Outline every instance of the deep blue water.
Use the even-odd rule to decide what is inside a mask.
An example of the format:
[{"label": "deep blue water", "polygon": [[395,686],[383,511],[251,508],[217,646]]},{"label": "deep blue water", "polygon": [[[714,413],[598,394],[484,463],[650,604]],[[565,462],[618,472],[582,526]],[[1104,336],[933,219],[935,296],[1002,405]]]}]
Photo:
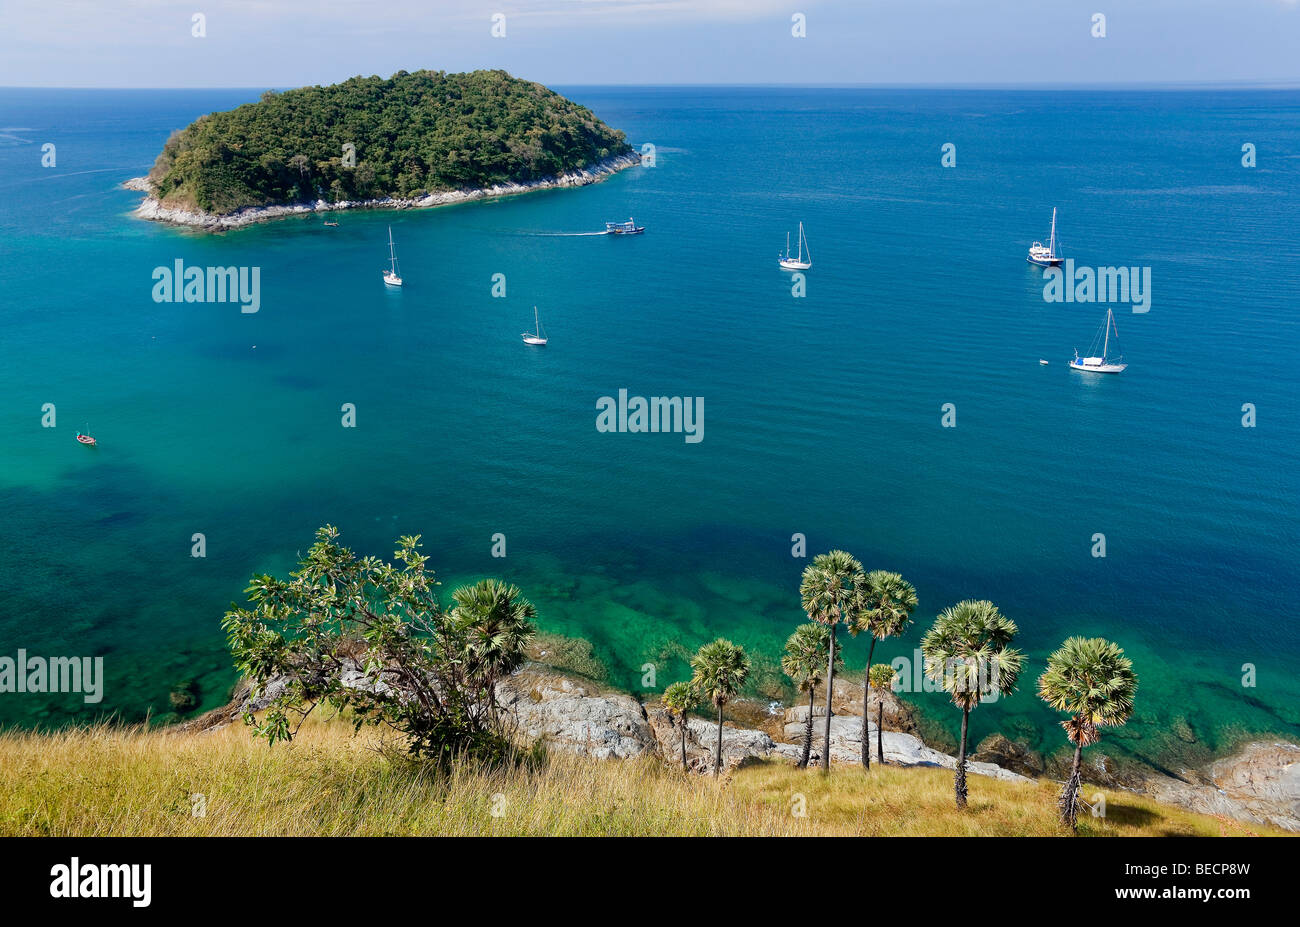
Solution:
[{"label": "deep blue water", "polygon": [[[516,581],[538,605],[545,629],[590,638],[620,684],[638,686],[643,662],[657,662],[661,686],[685,673],[681,656],[715,635],[730,635],[758,655],[760,691],[770,689],[782,640],[801,618],[791,534],[806,533],[811,554],[843,546],[868,565],[902,571],[919,589],[918,625],[882,656],[909,654],[939,608],[965,597],[990,598],[1018,623],[1031,664],[1020,694],[974,713],[975,736],[998,728],[1054,750],[1062,738],[1031,685],[1047,653],[1074,632],[1113,637],[1134,657],[1143,687],[1121,748],[1162,763],[1196,758],[1250,732],[1300,733],[1300,631],[1289,615],[1297,597],[1300,425],[1296,412],[1300,162],[1300,94],[1293,92],[1075,92],[609,88],[561,88],[658,158],[596,186],[433,210],[344,214],[338,229],[295,218],[221,235],[202,235],[137,220],[121,180],[145,173],[167,135],[201,114],[258,98],[257,91],[0,91],[0,577],[0,654],[104,655],[108,682],[102,706],[34,695],[0,694],[0,723],[36,724],[163,711],[179,680],[197,679],[204,706],[220,703],[233,676],[217,622],[255,570],[286,571],[325,521],[365,553],[389,554],[397,534],[420,533],[447,587],[486,573]],[[1029,241],[1043,238],[1056,205],[1064,252],[1079,264],[1151,267],[1151,311],[1115,307],[1127,372],[1102,379],[1066,369],[1103,323],[1103,305],[1045,303],[1042,274],[1023,261]],[[597,433],[595,400],[623,388],[640,395],[705,397],[704,437]],[[153,302],[152,269],[185,264],[260,267],[262,308]],[[799,299],[774,256],[802,219],[815,260]],[[387,293],[379,280],[391,223],[407,286]],[[566,237],[632,215],[649,230],[640,238]],[[519,344],[536,304],[552,341],[542,351]],[[940,696],[921,696],[926,712],[956,728]],[[86,422],[101,442],[93,451],[72,440]],[[340,427],[342,403],[356,403],[358,428]],[[489,556],[495,532],[507,535],[507,559]],[[193,533],[207,535],[207,558],[190,557]],[[41,428],[42,404],[57,405],[57,428]],[[39,165],[45,141],[57,144],[57,167]],[[507,298],[491,298],[492,274],[506,274]],[[940,427],[943,404],[956,405],[957,428]],[[1255,404],[1258,427],[1242,428],[1242,404]],[[939,164],[945,142],[957,145],[957,167]],[[1258,167],[1241,166],[1245,142],[1257,147]],[[1106,535],[1107,557],[1092,557],[1094,533]],[[1257,685],[1242,687],[1243,664],[1256,667]],[[850,665],[866,658],[862,641],[850,644]]]}]

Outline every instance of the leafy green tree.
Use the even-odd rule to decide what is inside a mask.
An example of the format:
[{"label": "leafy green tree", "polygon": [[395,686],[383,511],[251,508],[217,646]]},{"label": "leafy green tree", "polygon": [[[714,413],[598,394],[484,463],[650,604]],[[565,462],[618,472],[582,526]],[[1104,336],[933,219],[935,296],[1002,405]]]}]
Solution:
[{"label": "leafy green tree", "polygon": [[699,695],[691,683],[686,681],[680,681],[671,684],[665,689],[662,699],[664,706],[672,713],[677,715],[681,730],[680,750],[683,772],[689,772],[686,747],[687,733],[687,714],[699,704]]},{"label": "leafy green tree", "polygon": [[876,644],[879,640],[901,635],[911,621],[911,614],[917,604],[915,588],[899,574],[875,569],[867,574],[864,582],[855,588],[856,599],[850,633],[855,636],[866,632],[871,638],[867,662],[864,667],[864,703],[863,707],[861,761],[864,768],[870,769],[870,756],[868,710],[871,685],[869,677]]},{"label": "leafy green tree", "polygon": [[493,685],[522,662],[536,612],[515,587],[488,580],[455,592],[456,607],[443,611],[436,597],[437,584],[419,547],[419,536],[401,537],[392,564],[375,557],[360,557],[338,543],[338,529],[325,525],[295,572],[287,579],[255,575],[246,591],[253,607],[232,606],[222,620],[236,665],[260,690],[273,680],[277,683],[261,722],[249,713],[244,720],[271,743],[292,738],[304,720],[321,704],[352,711],[358,728],[365,724],[383,725],[405,736],[411,755],[444,763],[463,753],[500,761],[512,749],[500,724]]},{"label": "leafy green tree", "polygon": [[[870,666],[867,673],[868,689],[875,688],[882,693],[882,697],[878,699],[877,708],[877,752],[879,764],[884,764],[883,743],[883,692],[891,688],[897,675],[896,671],[890,664],[876,664]],[[868,740],[868,734],[865,730],[863,734],[864,741]],[[864,703],[864,718],[866,714],[866,707]]]},{"label": "leafy green tree", "polygon": [[1047,668],[1039,680],[1039,696],[1055,710],[1068,712],[1071,716],[1061,724],[1069,740],[1075,746],[1071,773],[1058,800],[1061,822],[1077,831],[1078,796],[1080,785],[1082,748],[1099,741],[1100,727],[1124,725],[1132,714],[1138,682],[1132,663],[1117,644],[1101,638],[1070,637],[1048,660]]},{"label": "leafy green tree", "polygon": [[718,735],[713,773],[715,777],[719,774],[722,763],[723,706],[738,693],[748,677],[750,670],[750,661],[741,647],[728,640],[720,638],[701,647],[691,661],[693,675],[692,684],[701,695],[709,700],[717,710]]},{"label": "leafy green tree", "polygon": [[1009,646],[1018,630],[1013,622],[1001,614],[993,603],[983,600],[965,600],[943,611],[921,641],[926,675],[939,683],[962,713],[961,735],[954,780],[954,788],[957,808],[965,808],[967,803],[967,739],[970,712],[985,698],[1006,696],[1012,694],[1023,665],[1023,653]]},{"label": "leafy green tree", "polygon": [[803,609],[813,620],[829,627],[829,637],[826,680],[825,748],[821,760],[823,771],[830,772],[830,736],[836,653],[836,630],[841,621],[851,626],[857,622],[856,608],[860,601],[857,588],[866,581],[861,564],[844,550],[834,550],[815,557],[802,574],[800,592]]},{"label": "leafy green tree", "polygon": [[[802,757],[798,764],[799,768],[806,768],[809,763],[814,722],[813,713],[816,686],[824,679],[829,652],[831,630],[824,624],[810,622],[796,628],[787,640],[781,662],[782,671],[795,682],[799,691],[807,691],[809,695],[808,712],[805,727]],[[842,670],[842,662],[837,654],[835,670]]]}]

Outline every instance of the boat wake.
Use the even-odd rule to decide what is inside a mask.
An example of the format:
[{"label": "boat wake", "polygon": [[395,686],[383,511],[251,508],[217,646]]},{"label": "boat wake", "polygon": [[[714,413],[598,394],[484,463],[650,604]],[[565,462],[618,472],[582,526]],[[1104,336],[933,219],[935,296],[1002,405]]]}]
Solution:
[{"label": "boat wake", "polygon": [[588,232],[524,232],[519,234],[535,237],[577,237],[604,236],[610,234],[608,231],[592,231]]}]

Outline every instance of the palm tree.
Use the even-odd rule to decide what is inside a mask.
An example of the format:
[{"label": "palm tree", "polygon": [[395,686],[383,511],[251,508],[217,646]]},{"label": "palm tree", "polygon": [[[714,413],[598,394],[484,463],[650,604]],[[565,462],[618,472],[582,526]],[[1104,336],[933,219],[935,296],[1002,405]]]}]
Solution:
[{"label": "palm tree", "polygon": [[[876,664],[869,667],[867,674],[868,686],[882,690],[891,688],[898,672],[889,664]],[[877,751],[879,763],[883,765],[885,761],[883,753],[883,695],[878,701],[877,734]],[[868,740],[868,733],[864,730],[863,736],[864,742]],[[864,720],[866,713],[866,706],[864,702]]]},{"label": "palm tree", "polygon": [[970,712],[979,705],[984,695],[1006,696],[1012,693],[1023,664],[1023,653],[1008,646],[1018,631],[1016,625],[988,601],[965,600],[943,611],[922,640],[921,649],[925,659],[925,673],[951,695],[953,703],[962,710],[961,737],[955,772],[954,785],[957,808],[965,808],[967,801],[966,770],[967,737]]},{"label": "palm tree", "polygon": [[[806,720],[802,758],[798,764],[799,768],[806,768],[809,763],[814,719],[815,688],[823,679],[829,646],[830,631],[825,625],[813,622],[798,626],[787,640],[781,666],[783,672],[796,682],[798,689],[809,693],[808,716]],[[842,663],[837,656],[835,669],[842,669]]]},{"label": "palm tree", "polygon": [[688,772],[686,745],[687,731],[687,714],[699,703],[699,696],[689,681],[674,682],[665,689],[662,699],[663,704],[670,712],[677,714],[681,727],[681,759],[684,772]]},{"label": "palm tree", "polygon": [[1058,800],[1061,822],[1076,830],[1080,776],[1081,749],[1100,740],[1099,726],[1122,726],[1132,714],[1138,681],[1131,662],[1117,644],[1101,638],[1070,637],[1048,660],[1047,669],[1039,680],[1040,697],[1055,710],[1069,712],[1071,717],[1061,724],[1075,748],[1071,776],[1067,781]]},{"label": "palm tree", "polygon": [[526,648],[535,630],[532,620],[536,617],[536,608],[522,597],[519,588],[493,579],[485,579],[473,585],[458,588],[452,593],[455,604],[450,613],[450,632],[458,635],[464,668],[471,678],[477,679],[488,693],[490,710],[495,712],[495,699],[491,697],[498,680],[512,673],[524,663],[527,655]]},{"label": "palm tree", "polygon": [[707,698],[717,709],[718,733],[713,774],[715,778],[719,773],[722,762],[722,747],[723,707],[740,689],[748,677],[750,669],[750,662],[742,648],[728,640],[720,638],[701,647],[690,663],[694,674],[691,683],[702,696]]},{"label": "palm tree", "polygon": [[877,569],[867,574],[864,583],[855,590],[857,596],[855,621],[849,626],[850,633],[855,636],[864,632],[871,636],[868,659],[864,669],[864,703],[863,708],[861,761],[864,768],[870,769],[870,750],[868,724],[868,708],[871,685],[869,677],[876,641],[902,634],[911,620],[911,613],[918,603],[915,588],[899,574]]},{"label": "palm tree", "polygon": [[821,759],[822,770],[829,772],[830,754],[831,705],[832,701],[836,653],[836,631],[838,623],[842,621],[852,625],[856,600],[855,590],[864,580],[861,564],[844,550],[834,550],[815,557],[812,564],[805,568],[801,580],[800,593],[804,611],[815,621],[828,626],[830,630],[826,678],[825,744]]}]

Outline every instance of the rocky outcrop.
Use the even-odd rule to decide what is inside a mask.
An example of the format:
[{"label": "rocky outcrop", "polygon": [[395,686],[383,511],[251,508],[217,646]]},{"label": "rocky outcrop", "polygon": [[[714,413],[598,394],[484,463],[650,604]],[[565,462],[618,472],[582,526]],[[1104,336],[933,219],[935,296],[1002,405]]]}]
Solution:
[{"label": "rocky outcrop", "polygon": [[1045,762],[1042,755],[1022,744],[1012,741],[1000,734],[993,734],[983,739],[972,754],[971,759],[975,761],[990,763],[1032,778],[1040,777],[1045,771]]},{"label": "rocky outcrop", "polygon": [[[753,760],[775,755],[778,746],[768,734],[762,731],[724,724],[722,734],[724,764],[733,769]],[[686,740],[688,768],[698,772],[710,772],[718,740],[718,731],[716,722],[690,716],[687,720]],[[681,726],[676,716],[659,706],[647,706],[647,715],[656,739],[657,748],[661,756],[673,763],[680,763],[681,747]]]},{"label": "rocky outcrop", "polygon": [[597,758],[632,758],[658,749],[658,743],[642,705],[629,695],[599,690],[593,683],[584,683],[544,669],[530,665],[497,685],[498,702],[511,718],[517,733],[529,741],[543,740],[548,746]]},{"label": "rocky outcrop", "polygon": [[1300,833],[1300,745],[1282,742],[1255,742],[1247,745],[1232,756],[1218,760],[1189,774],[1186,781],[1155,773],[1143,778],[1137,790],[1156,800],[1205,814],[1224,815],[1243,821],[1269,825]]},{"label": "rocky outcrop", "polygon": [[1214,762],[1209,768],[1210,778],[1216,786],[1251,809],[1287,829],[1300,831],[1300,745],[1284,742],[1266,743],[1250,743],[1234,756]]},{"label": "rocky outcrop", "polygon": [[[1219,759],[1199,768],[1180,768],[1162,772],[1131,761],[1120,762],[1095,748],[1084,753],[1081,775],[1085,784],[1142,794],[1160,802],[1198,813],[1230,817],[1240,821],[1300,832],[1300,745],[1288,742],[1254,742],[1246,745],[1231,756]],[[1062,753],[1047,760],[1047,776],[1062,782],[1069,774],[1070,754]]]},{"label": "rocky outcrop", "polygon": [[551,188],[583,186],[603,180],[617,172],[640,164],[640,156],[634,152],[609,158],[583,169],[550,178],[520,183],[504,183],[481,189],[449,191],[408,198],[389,197],[369,200],[330,202],[320,200],[310,203],[249,207],[227,215],[216,215],[197,209],[167,204],[159,199],[151,182],[145,177],[131,178],[122,184],[123,188],[147,193],[134,214],[141,218],[213,231],[229,230],[276,218],[318,212],[373,208],[393,209],[426,208],[480,199],[501,197]]},{"label": "rocky outcrop", "polygon": [[[919,731],[916,710],[890,690],[880,690],[872,688],[870,696],[868,717],[873,724],[877,721],[878,708],[883,701],[883,726],[886,731],[895,731],[917,735]],[[835,679],[832,695],[832,715],[851,715],[861,718],[863,712],[864,686],[849,679]],[[818,695],[814,716],[824,718],[824,693]],[[801,719],[808,717],[806,703],[791,710],[802,710]]]},{"label": "rocky outcrop", "polygon": [[[927,746],[917,737],[908,733],[886,730],[879,735],[886,763],[899,766],[925,766],[956,769],[956,758]],[[830,746],[832,763],[856,765],[861,763],[861,719],[849,716],[832,716]],[[968,771],[973,774],[1009,781],[1028,782],[1029,778],[987,762],[968,761]],[[824,739],[820,729],[823,722],[815,724],[812,752],[813,763],[820,761]],[[877,762],[877,727],[872,721],[869,725],[868,734],[872,761]],[[800,750],[802,745],[803,725],[787,725],[798,729]]]},{"label": "rocky outcrop", "polygon": [[[906,766],[930,766],[955,769],[956,758],[929,747],[919,738],[916,710],[891,692],[872,689],[869,701],[868,729],[872,761],[876,760],[878,750],[876,721],[879,707],[883,706],[884,732],[880,739],[887,764]],[[852,765],[861,763],[862,735],[863,686],[850,681],[837,680],[833,692],[830,743],[830,762]],[[810,707],[805,703],[785,710],[782,730],[783,746],[793,746],[793,751],[778,751],[783,755],[789,753],[797,760],[801,754]],[[1012,768],[1005,768],[990,757],[971,758],[967,769],[972,773],[1012,781],[1027,781],[1028,775]],[[825,706],[821,699],[810,709],[813,716],[812,763],[820,762],[824,744]]]}]

